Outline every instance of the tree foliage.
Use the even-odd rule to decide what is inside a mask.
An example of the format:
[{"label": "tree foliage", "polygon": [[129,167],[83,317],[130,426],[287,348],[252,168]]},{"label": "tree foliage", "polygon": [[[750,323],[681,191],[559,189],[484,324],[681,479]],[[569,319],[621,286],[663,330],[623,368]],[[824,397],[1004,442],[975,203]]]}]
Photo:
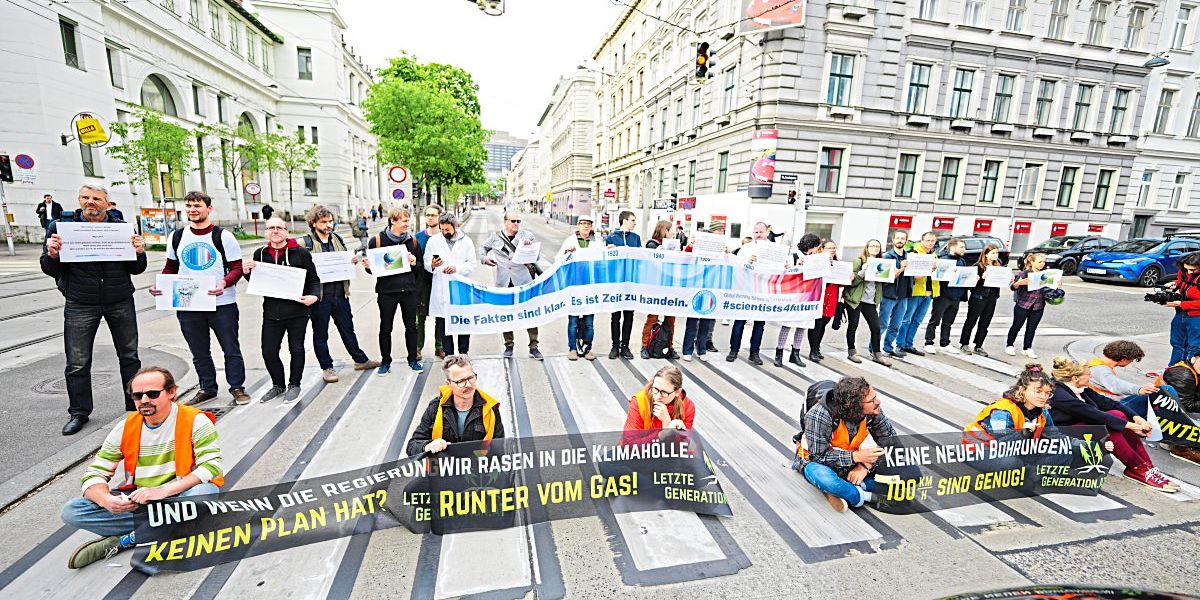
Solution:
[{"label": "tree foliage", "polygon": [[210,140],[206,153],[220,158],[224,173],[228,175],[233,183],[230,190],[231,196],[236,197],[236,191],[247,182],[238,183],[240,175],[244,172],[256,172],[269,168],[272,161],[272,149],[266,142],[264,135],[255,133],[252,128],[243,125],[235,126],[224,123],[204,123],[197,128],[197,133]]},{"label": "tree foliage", "polygon": [[138,107],[131,122],[116,122],[112,124],[112,131],[123,140],[120,144],[106,146],[105,150],[111,156],[121,162],[128,181],[115,183],[144,184],[156,179],[159,163],[169,165],[173,171],[183,173],[192,170],[191,159],[195,151],[193,132],[184,127],[171,122],[158,112],[144,107]]},{"label": "tree foliage", "polygon": [[480,104],[478,98],[479,87],[468,72],[458,67],[440,63],[421,63],[413,56],[403,52],[399,56],[390,60],[389,66],[381,69],[378,73],[381,80],[397,80],[421,84],[452,97],[465,113],[476,118],[480,117]]}]

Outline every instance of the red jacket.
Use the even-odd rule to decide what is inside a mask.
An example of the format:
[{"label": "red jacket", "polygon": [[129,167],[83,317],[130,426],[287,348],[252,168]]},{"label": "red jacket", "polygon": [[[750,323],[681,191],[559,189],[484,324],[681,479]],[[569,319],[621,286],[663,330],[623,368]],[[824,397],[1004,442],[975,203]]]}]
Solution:
[{"label": "red jacket", "polygon": [[823,302],[822,318],[833,318],[836,312],[836,308],[840,295],[841,285],[831,283],[826,284]]},{"label": "red jacket", "polygon": [[[625,433],[623,437],[625,443],[643,443],[653,441],[664,426],[655,416],[649,414],[649,428],[646,427],[646,421],[638,405],[644,402],[651,407],[653,403],[648,401],[645,390],[641,390],[630,399],[627,419],[623,429]],[[695,414],[695,405],[684,393],[681,399],[682,404],[681,417],[687,431],[692,430]]]},{"label": "red jacket", "polygon": [[1185,270],[1181,267],[1178,272],[1176,282],[1176,289],[1180,291],[1184,294],[1184,299],[1181,304],[1181,307],[1188,316],[1200,316],[1200,275],[1190,280],[1185,279]]}]

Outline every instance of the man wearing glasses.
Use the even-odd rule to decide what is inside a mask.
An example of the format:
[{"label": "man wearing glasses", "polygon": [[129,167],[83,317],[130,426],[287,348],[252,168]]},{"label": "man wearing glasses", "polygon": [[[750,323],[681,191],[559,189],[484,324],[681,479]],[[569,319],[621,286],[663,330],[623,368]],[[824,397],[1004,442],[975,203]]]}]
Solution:
[{"label": "man wearing glasses", "polygon": [[[535,265],[514,263],[511,259],[516,250],[517,245],[530,245],[537,241],[532,233],[521,229],[521,218],[519,214],[510,211],[505,213],[503,231],[493,232],[479,249],[480,263],[495,267],[495,286],[500,287],[517,287],[531,282],[537,273]],[[529,351],[532,358],[542,361],[543,357],[538,348],[538,327],[527,328],[529,339]],[[503,335],[505,349],[504,358],[513,357],[514,335],[512,331],[505,331]]]},{"label": "man wearing glasses", "polygon": [[498,401],[476,387],[478,378],[474,371],[469,358],[465,355],[453,355],[446,357],[443,366],[447,382],[439,388],[439,396],[431,400],[418,425],[406,445],[408,456],[414,456],[424,452],[439,453],[452,443],[500,439],[504,437],[504,430]]},{"label": "man wearing glasses", "polygon": [[[425,323],[426,319],[429,315],[429,307],[432,284],[432,273],[427,271],[422,273],[424,277],[422,290],[416,318],[418,351],[416,360],[422,360],[421,351],[424,347],[426,330]],[[416,234],[416,239],[424,253],[427,249],[429,238],[442,235],[439,225],[439,220],[443,212],[442,206],[435,204],[430,204],[424,209],[425,228]],[[441,337],[435,335],[434,343],[435,349],[435,356],[439,359],[446,357]]]},{"label": "man wearing glasses", "polygon": [[[216,493],[223,482],[223,466],[214,415],[176,403],[177,388],[173,375],[162,367],[148,367],[140,370],[132,379],[129,387],[136,409],[110,432],[92,463],[86,468],[82,481],[83,495],[68,502],[61,511],[63,523],[103,536],[78,547],[68,559],[68,568],[76,569],[107,558],[136,544],[134,511],[150,502],[173,496],[196,496]],[[109,487],[119,466],[123,466],[127,479],[114,490]],[[190,444],[178,448],[174,443],[181,439],[190,439]]]}]

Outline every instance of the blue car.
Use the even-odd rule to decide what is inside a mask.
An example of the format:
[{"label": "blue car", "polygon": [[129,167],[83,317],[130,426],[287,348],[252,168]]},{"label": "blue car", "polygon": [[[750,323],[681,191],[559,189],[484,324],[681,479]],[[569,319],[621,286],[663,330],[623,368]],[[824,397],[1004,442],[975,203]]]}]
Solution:
[{"label": "blue car", "polygon": [[1200,250],[1200,239],[1173,237],[1162,238],[1137,238],[1117,243],[1104,251],[1090,253],[1084,256],[1078,268],[1078,275],[1085,281],[1110,281],[1136,283],[1148,288],[1162,282],[1174,279],[1177,272],[1176,262],[1182,256]]}]

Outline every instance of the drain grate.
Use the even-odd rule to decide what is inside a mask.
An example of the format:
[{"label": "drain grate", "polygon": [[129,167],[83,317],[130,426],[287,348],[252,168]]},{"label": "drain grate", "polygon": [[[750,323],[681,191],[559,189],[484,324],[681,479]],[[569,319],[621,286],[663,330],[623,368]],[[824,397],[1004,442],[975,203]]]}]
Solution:
[{"label": "drain grate", "polygon": [[[57,376],[40,381],[33,385],[32,389],[35,393],[44,394],[63,395],[67,394],[67,387],[65,378],[61,376]],[[112,385],[120,386],[120,380],[118,374],[111,372],[102,372],[93,372],[91,377],[93,389],[103,388]]]}]

